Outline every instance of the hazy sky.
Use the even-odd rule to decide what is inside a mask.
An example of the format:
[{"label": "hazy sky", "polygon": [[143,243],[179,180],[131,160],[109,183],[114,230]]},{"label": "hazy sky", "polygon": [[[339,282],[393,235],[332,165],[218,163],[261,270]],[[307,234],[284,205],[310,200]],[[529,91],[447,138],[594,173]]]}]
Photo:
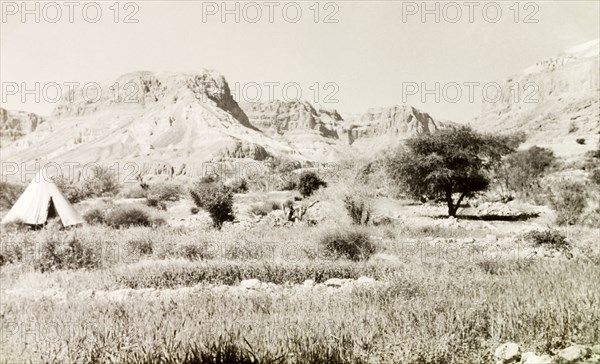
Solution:
[{"label": "hazy sky", "polygon": [[[110,81],[125,73],[140,70],[189,72],[206,67],[221,72],[238,92],[237,98],[255,98],[256,84],[260,85],[264,100],[268,97],[270,83],[275,82],[273,97],[280,98],[285,84],[288,98],[296,98],[296,84],[300,86],[303,98],[343,112],[360,113],[371,107],[399,104],[403,101],[403,88],[413,81],[433,90],[437,81],[440,89],[450,82],[487,82],[504,79],[536,62],[571,47],[600,37],[600,1],[562,1],[531,3],[507,1],[488,5],[484,2],[455,2],[456,6],[438,3],[440,20],[436,24],[435,3],[428,2],[428,9],[433,10],[422,22],[423,9],[420,2],[377,1],[313,2],[281,2],[276,6],[268,2],[238,3],[239,24],[235,18],[236,2],[227,2],[226,7],[235,10],[222,21],[222,2],[160,1],[120,2],[118,15],[112,2],[99,2],[103,13],[97,17],[95,5],[78,4],[73,10],[73,23],[69,19],[69,7],[59,4],[60,17],[55,7],[39,3],[40,22],[36,23],[35,14],[28,14],[23,23],[21,2],[2,1],[0,76],[3,86],[2,107],[49,114],[55,104],[28,95],[25,104],[21,101],[22,94],[10,95],[6,92],[9,82],[32,89],[37,81],[41,88],[54,81],[62,86],[66,82]],[[405,99],[408,103],[427,111],[437,118],[467,121],[480,111],[481,88],[475,88],[475,102],[470,102],[465,86],[459,102],[437,101],[431,93],[423,104],[420,94]],[[502,15],[497,16],[495,4],[501,4]],[[138,23],[124,23],[127,14],[132,14],[129,19]],[[35,3],[28,3],[28,8],[35,10]],[[303,13],[297,16],[297,4]],[[263,12],[259,19],[257,9]]]}]

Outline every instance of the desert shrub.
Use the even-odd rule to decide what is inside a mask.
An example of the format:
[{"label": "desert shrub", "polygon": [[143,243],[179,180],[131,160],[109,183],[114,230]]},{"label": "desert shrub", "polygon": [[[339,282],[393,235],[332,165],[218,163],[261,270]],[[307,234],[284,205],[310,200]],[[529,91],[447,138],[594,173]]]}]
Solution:
[{"label": "desert shrub", "polygon": [[194,215],[199,213],[199,211],[198,207],[194,206],[190,208],[190,209],[191,214],[195,214]]},{"label": "desert shrub", "polygon": [[576,142],[581,145],[584,145],[586,141],[584,138],[579,138],[575,140],[577,141]]},{"label": "desert shrub", "polygon": [[590,173],[589,177],[590,181],[596,185],[596,186],[600,186],[600,168],[594,168]]},{"label": "desert shrub", "polygon": [[17,184],[13,184],[5,182],[0,182],[0,210],[10,209],[14,204],[18,198],[23,192],[25,188],[24,186]]},{"label": "desert shrub", "polygon": [[67,199],[71,203],[76,203],[86,199],[94,196],[92,192],[84,187],[82,183],[76,183],[63,176],[56,176],[52,178],[54,183]]},{"label": "desert shrub", "polygon": [[162,183],[160,184],[150,185],[146,192],[146,200],[148,206],[155,207],[165,210],[167,206],[166,203],[178,201],[181,197],[182,191],[181,187],[174,184]]},{"label": "desert shrub", "polygon": [[556,186],[552,191],[550,197],[551,204],[557,214],[556,221],[558,225],[572,225],[578,222],[587,205],[586,199],[587,195],[585,187],[582,183],[574,181],[563,181]]},{"label": "desert shrub", "polygon": [[133,255],[151,255],[153,252],[153,242],[149,240],[145,239],[134,239],[127,241],[127,245],[129,253]]},{"label": "desert shrub", "polygon": [[150,226],[153,224],[153,220],[149,214],[144,210],[140,208],[136,207],[119,207],[115,208],[108,213],[106,217],[106,223],[110,226],[114,228],[118,228],[136,226]]},{"label": "desert shrub", "polygon": [[542,147],[534,146],[526,150],[520,151],[511,154],[506,157],[503,164],[498,170],[498,178],[507,192],[515,192],[521,194],[527,195],[536,190],[539,190],[539,180],[550,167],[556,162],[556,158],[552,150]]},{"label": "desert shrub", "polygon": [[368,224],[370,220],[372,212],[372,208],[371,203],[364,195],[357,193],[348,193],[344,198],[343,202],[345,208],[353,223],[359,225]]},{"label": "desert shrub", "polygon": [[251,206],[250,211],[252,214],[260,216],[265,216],[269,214],[271,212],[275,210],[280,210],[281,208],[280,204],[278,202],[274,201],[265,201],[259,204],[255,204]]},{"label": "desert shrub", "polygon": [[249,188],[247,180],[244,178],[237,178],[232,181],[232,182],[228,183],[228,186],[232,189],[233,193],[244,193],[248,192]]},{"label": "desert shrub", "polygon": [[358,229],[354,228],[352,229],[338,229],[325,233],[320,239],[320,243],[327,255],[337,257],[343,257],[353,261],[365,260],[372,256],[376,251],[376,247],[365,230]]},{"label": "desert shrub", "polygon": [[568,132],[571,133],[573,133],[577,131],[578,131],[579,128],[578,128],[577,124],[573,121],[569,124],[569,128]]},{"label": "desert shrub", "polygon": [[124,189],[119,193],[119,196],[123,198],[137,199],[142,198],[147,198],[147,191],[149,187],[149,185],[146,189],[139,185],[135,185]]},{"label": "desert shrub", "polygon": [[184,244],[179,247],[178,254],[182,257],[192,261],[199,260],[203,260],[210,259],[211,257],[204,244],[197,244],[187,243],[189,244]]},{"label": "desert shrub", "polygon": [[540,231],[535,230],[529,232],[524,235],[524,238],[534,246],[539,247],[546,247],[554,249],[563,251],[567,251],[571,249],[571,244],[567,240],[564,234],[557,230],[551,229]]},{"label": "desert shrub", "polygon": [[221,182],[209,182],[199,181],[201,182],[196,182],[190,190],[190,194],[192,199],[197,206],[209,212],[215,228],[220,229],[225,221],[234,221],[233,202],[233,192],[230,187],[226,186]]},{"label": "desert shrub", "polygon": [[298,190],[303,197],[307,197],[313,194],[317,190],[321,187],[326,187],[327,183],[319,178],[317,174],[313,172],[310,171],[302,173],[299,177],[297,186]]},{"label": "desert shrub", "polygon": [[83,183],[83,194],[90,197],[113,196],[118,193],[120,189],[120,185],[115,173],[107,167],[97,166],[93,170],[93,177],[85,177]]},{"label": "desert shrub", "polygon": [[106,223],[106,215],[104,210],[99,208],[94,208],[89,210],[85,213],[83,215],[84,220],[89,224],[93,225],[104,224]]},{"label": "desert shrub", "polygon": [[42,243],[40,254],[36,254],[34,262],[34,268],[43,272],[47,271],[65,269],[80,269],[85,268],[90,269],[99,267],[101,262],[101,256],[90,247],[86,246],[74,235],[63,237],[58,234],[54,233],[47,236]]}]

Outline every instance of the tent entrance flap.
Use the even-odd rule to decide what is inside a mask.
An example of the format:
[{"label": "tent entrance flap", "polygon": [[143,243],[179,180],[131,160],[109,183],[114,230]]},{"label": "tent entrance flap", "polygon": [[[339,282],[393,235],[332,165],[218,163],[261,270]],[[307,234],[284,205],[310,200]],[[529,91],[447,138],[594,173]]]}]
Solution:
[{"label": "tent entrance flap", "polygon": [[54,204],[52,198],[49,199],[47,214],[47,218],[46,220],[52,219],[58,217],[59,217]]}]

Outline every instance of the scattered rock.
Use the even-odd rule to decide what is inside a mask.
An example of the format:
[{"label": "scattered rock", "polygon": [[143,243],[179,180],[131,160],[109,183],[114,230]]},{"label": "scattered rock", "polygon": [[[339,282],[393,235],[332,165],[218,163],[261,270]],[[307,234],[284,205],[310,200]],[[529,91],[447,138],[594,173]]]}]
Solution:
[{"label": "scattered rock", "polygon": [[569,347],[562,350],[558,353],[555,361],[560,364],[567,363],[575,363],[580,361],[590,356],[592,352],[590,348],[580,345],[574,345]]},{"label": "scattered rock", "polygon": [[256,279],[250,279],[246,280],[242,280],[239,286],[247,289],[252,289],[256,290],[261,288],[261,284],[260,280]]},{"label": "scattered rock", "polygon": [[515,343],[510,342],[500,345],[495,351],[494,356],[498,364],[504,364],[515,363],[519,361],[521,357],[520,349],[519,345]]},{"label": "scattered rock", "polygon": [[355,283],[360,284],[375,284],[378,282],[374,279],[369,277],[364,276],[360,276],[355,282]]},{"label": "scattered rock", "polygon": [[324,282],[324,284],[328,287],[340,287],[345,283],[344,280],[337,278],[331,278]]},{"label": "scattered rock", "polygon": [[496,235],[489,234],[484,238],[484,242],[489,243],[493,243],[497,242],[498,239]]},{"label": "scattered rock", "polygon": [[[553,360],[552,359],[549,355],[545,355],[539,356],[533,353],[530,353],[533,355],[528,355],[525,361],[523,361],[523,364],[552,364]],[[523,353],[522,357],[526,356]]]},{"label": "scattered rock", "polygon": [[310,287],[314,286],[315,285],[315,281],[312,279],[308,279],[303,282],[303,286]]}]

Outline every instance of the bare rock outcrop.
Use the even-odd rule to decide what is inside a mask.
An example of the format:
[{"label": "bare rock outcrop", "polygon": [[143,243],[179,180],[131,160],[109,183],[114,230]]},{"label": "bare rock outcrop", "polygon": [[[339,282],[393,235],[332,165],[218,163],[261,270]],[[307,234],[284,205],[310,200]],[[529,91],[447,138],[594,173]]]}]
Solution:
[{"label": "bare rock outcrop", "polygon": [[26,135],[36,130],[39,125],[46,121],[44,118],[36,114],[22,111],[10,111],[0,107],[0,140],[2,144],[11,142],[17,140]]}]

